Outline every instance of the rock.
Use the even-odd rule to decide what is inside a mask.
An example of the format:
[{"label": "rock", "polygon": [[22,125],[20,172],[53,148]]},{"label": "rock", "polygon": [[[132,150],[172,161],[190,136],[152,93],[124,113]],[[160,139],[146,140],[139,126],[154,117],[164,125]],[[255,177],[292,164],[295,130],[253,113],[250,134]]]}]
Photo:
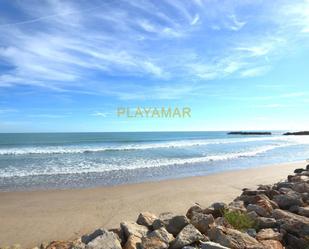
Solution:
[{"label": "rock", "polygon": [[288,248],[303,249],[308,249],[308,240],[307,240],[303,238],[298,238],[295,236],[291,234],[288,234],[286,235],[287,245],[291,246]]},{"label": "rock", "polygon": [[229,223],[225,217],[219,217],[215,219],[215,225],[218,226],[222,226],[230,228],[233,228],[233,226]]},{"label": "rock", "polygon": [[276,232],[272,229],[261,229],[258,233],[257,232],[256,239],[260,241],[263,240],[276,240],[281,241],[282,239],[282,235],[278,232]]},{"label": "rock", "polygon": [[256,230],[252,228],[250,228],[245,231],[245,232],[252,237],[255,238],[257,233],[256,234]]},{"label": "rock", "polygon": [[146,236],[149,237],[156,237],[160,238],[160,240],[168,244],[172,242],[174,240],[174,236],[167,231],[163,226],[162,228],[160,228],[151,232]]},{"label": "rock", "polygon": [[304,237],[309,236],[309,218],[302,216],[286,211],[278,209],[274,209],[272,216],[280,222],[280,228],[281,228],[290,233],[298,235],[298,237]]},{"label": "rock", "polygon": [[252,212],[247,213],[248,216],[255,221],[256,225],[261,229],[266,228],[273,228],[277,226],[278,225],[276,219],[272,218],[261,217],[257,215],[254,211],[250,211]]},{"label": "rock", "polygon": [[148,232],[148,228],[144,226],[136,224],[137,223],[131,222],[122,222],[120,225],[122,230],[126,240],[127,239],[128,239],[130,235],[133,235],[137,237],[141,238],[147,234]]},{"label": "rock", "polygon": [[141,245],[141,238],[133,235],[130,235],[125,244],[123,248],[126,249],[139,249]]},{"label": "rock", "polygon": [[302,171],[306,171],[306,170],[302,168],[298,168],[294,170],[294,173],[297,174],[304,172]]},{"label": "rock", "polygon": [[103,234],[104,231],[105,230],[100,228],[96,230],[90,234],[86,235],[84,235],[81,237],[81,241],[86,244],[87,244],[94,239],[99,236]]},{"label": "rock", "polygon": [[164,249],[169,247],[169,243],[171,243],[174,239],[173,235],[169,233],[168,232],[163,226],[162,228],[153,231],[146,236],[148,237],[144,237],[142,238],[141,247],[143,249]]},{"label": "rock", "polygon": [[277,191],[278,190],[282,188],[288,188],[292,189],[292,188],[295,183],[287,182],[283,181],[285,182],[280,182],[275,185],[274,187]]},{"label": "rock", "polygon": [[142,212],[144,213],[140,213],[137,220],[137,224],[149,227],[150,228],[155,220],[157,219],[157,216],[149,212]]},{"label": "rock", "polygon": [[309,184],[305,182],[301,182],[299,183],[295,183],[297,184],[293,185],[292,189],[297,192],[300,193],[308,193],[309,191]]},{"label": "rock", "polygon": [[222,217],[224,210],[227,209],[228,206],[225,203],[221,202],[216,202],[212,204],[210,208],[212,208],[209,210],[213,210],[212,211],[211,215],[212,214],[214,218],[221,217]]},{"label": "rock", "polygon": [[294,205],[295,206],[291,206],[288,210],[290,212],[294,213],[298,213],[298,211],[299,207]]},{"label": "rock", "polygon": [[276,240],[264,240],[262,242],[261,240],[261,244],[266,248],[264,249],[284,249],[284,248],[280,242]]},{"label": "rock", "polygon": [[260,229],[267,228],[273,228],[277,226],[278,224],[276,220],[277,219],[271,218],[259,217],[255,220],[257,224],[257,225]]},{"label": "rock", "polygon": [[278,204],[275,202],[269,199],[270,198],[266,195],[259,195],[258,197],[257,195],[257,200],[256,204],[260,206],[266,210],[267,212],[271,213],[273,209],[279,208]]},{"label": "rock", "polygon": [[262,184],[258,185],[258,190],[268,190],[266,191],[271,190],[272,186],[273,185],[268,184],[264,185],[266,184]]},{"label": "rock", "polygon": [[170,247],[170,249],[179,249],[187,245],[189,245],[193,243],[203,239],[204,237],[192,224],[188,224],[190,225],[185,226],[177,236],[176,238]]},{"label": "rock", "polygon": [[86,249],[122,249],[118,236],[115,233],[107,231],[108,230],[103,230],[103,234],[90,241],[86,246]]},{"label": "rock", "polygon": [[194,212],[192,217],[191,220],[191,224],[192,224],[203,234],[207,233],[210,227],[210,225],[214,223],[214,219],[212,215],[211,214],[207,215],[208,214],[198,213]]},{"label": "rock", "polygon": [[218,226],[219,227],[212,227],[209,231],[208,233],[210,240],[220,244],[227,247],[235,249],[245,249],[249,248],[262,249],[263,247],[258,241],[247,234],[234,229],[227,228]]},{"label": "rock", "polygon": [[228,249],[230,248],[221,245],[217,243],[208,241],[209,242],[202,242],[201,245],[201,249]]},{"label": "rock", "polygon": [[72,242],[64,241],[54,241],[50,243],[46,248],[47,249],[70,249],[72,246]]},{"label": "rock", "polygon": [[254,204],[249,204],[247,207],[247,211],[249,212],[253,211],[259,215],[259,216],[266,217],[267,217],[271,214],[265,210],[265,209],[258,205]]},{"label": "rock", "polygon": [[309,206],[305,207],[299,207],[298,209],[298,213],[299,215],[309,217]]},{"label": "rock", "polygon": [[169,246],[169,244],[161,240],[157,237],[144,237],[142,238],[141,247],[139,248],[144,249],[167,249]]},{"label": "rock", "polygon": [[303,202],[300,194],[292,190],[290,191],[287,192],[287,193],[274,196],[273,200],[278,204],[280,208],[284,209],[288,209],[292,206],[302,206],[303,204]]},{"label": "rock", "polygon": [[153,227],[155,230],[163,226],[167,229],[167,231],[175,236],[188,224],[189,224],[189,222],[186,216],[180,215],[175,215],[171,213],[163,213],[161,214],[160,214],[159,218],[153,222]]},{"label": "rock", "polygon": [[[244,201],[245,205],[254,204],[258,205],[270,213],[274,208],[278,208],[278,204],[268,198],[268,196],[264,194],[260,194],[255,196],[250,196],[244,195],[239,197],[240,200]],[[268,195],[272,195],[274,194],[270,194]],[[276,193],[279,194],[279,193],[280,192]]]},{"label": "rock", "polygon": [[229,210],[234,211],[246,212],[246,209],[243,201],[239,200],[240,201],[234,201],[230,203],[229,202],[228,208]]},{"label": "rock", "polygon": [[298,182],[307,181],[309,178],[307,174],[302,174],[300,175],[294,175],[296,176],[292,175],[289,175],[288,177],[288,181],[291,182],[295,183]]},{"label": "rock", "polygon": [[203,213],[203,209],[199,204],[195,204],[195,205],[189,208],[186,214],[186,217],[190,219],[192,218],[194,212],[201,213]]},{"label": "rock", "polygon": [[120,227],[118,228],[110,229],[107,231],[113,232],[117,235],[120,241],[120,242],[122,245],[125,244],[126,240],[124,233],[124,232]]}]

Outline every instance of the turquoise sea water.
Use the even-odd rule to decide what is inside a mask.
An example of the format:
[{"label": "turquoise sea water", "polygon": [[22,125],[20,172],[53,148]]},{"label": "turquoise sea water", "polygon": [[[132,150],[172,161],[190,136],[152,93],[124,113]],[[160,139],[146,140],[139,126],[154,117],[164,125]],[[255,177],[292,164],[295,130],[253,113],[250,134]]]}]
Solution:
[{"label": "turquoise sea water", "polygon": [[226,135],[226,132],[132,132],[128,133],[34,133],[0,134],[0,191],[15,190],[42,189],[57,188],[76,188],[139,182],[209,174],[222,171],[253,167],[266,164],[300,160],[309,158],[309,136],[281,136],[282,132],[275,132],[270,136],[252,136]]}]

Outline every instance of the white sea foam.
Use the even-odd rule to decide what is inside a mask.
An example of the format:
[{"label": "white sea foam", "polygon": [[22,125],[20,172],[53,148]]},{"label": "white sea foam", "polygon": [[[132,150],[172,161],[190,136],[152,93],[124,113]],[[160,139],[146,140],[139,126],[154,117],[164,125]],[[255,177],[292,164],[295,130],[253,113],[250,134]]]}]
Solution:
[{"label": "white sea foam", "polygon": [[113,145],[82,145],[74,146],[70,145],[62,146],[44,146],[22,147],[4,148],[0,148],[0,155],[16,155],[39,154],[68,154],[87,153],[91,153],[109,151],[143,150],[156,149],[173,148],[177,148],[199,146],[221,144],[238,143],[242,143],[264,141],[276,141],[285,143],[286,142],[292,144],[309,144],[309,138],[304,136],[294,137],[278,136],[276,137],[268,137],[240,138],[218,139],[192,140],[181,140],[164,142],[146,143],[136,143]]},{"label": "white sea foam", "polygon": [[230,160],[245,157],[253,157],[271,150],[281,147],[288,146],[288,144],[282,145],[284,144],[278,145],[261,146],[247,151],[242,151],[230,153],[222,153],[214,155],[207,155],[199,157],[183,158],[175,158],[167,159],[169,158],[147,159],[138,159],[130,161],[129,163],[125,162],[111,161],[108,164],[104,163],[96,163],[87,161],[83,161],[78,164],[64,164],[67,166],[46,165],[43,167],[34,167],[30,170],[11,167],[4,169],[0,169],[0,175],[3,177],[12,177],[16,176],[21,177],[30,176],[47,175],[70,174],[93,173],[100,173],[115,170],[130,170],[146,168],[154,168],[166,166],[181,165],[202,163],[214,161]]}]

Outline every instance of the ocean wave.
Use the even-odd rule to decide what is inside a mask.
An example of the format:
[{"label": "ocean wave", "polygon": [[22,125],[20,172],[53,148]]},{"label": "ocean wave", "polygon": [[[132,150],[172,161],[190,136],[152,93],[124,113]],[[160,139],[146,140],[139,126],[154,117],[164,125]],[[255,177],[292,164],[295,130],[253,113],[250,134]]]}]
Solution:
[{"label": "ocean wave", "polygon": [[[47,154],[69,154],[94,153],[112,151],[119,151],[142,150],[156,149],[175,148],[190,147],[199,146],[220,144],[241,143],[253,142],[262,141],[278,141],[296,143],[302,143],[305,141],[301,139],[290,138],[286,137],[263,137],[259,138],[241,138],[219,139],[192,140],[183,140],[163,142],[149,143],[140,143],[121,145],[108,145],[68,146],[44,146],[22,147],[4,148],[0,148],[0,155],[24,155]],[[309,141],[306,140],[306,143],[309,143]]]},{"label": "ocean wave", "polygon": [[220,161],[236,159],[244,157],[253,157],[271,150],[281,147],[288,146],[286,145],[271,145],[267,146],[263,146],[247,151],[242,151],[230,153],[225,153],[214,155],[207,155],[199,157],[187,158],[175,158],[169,159],[165,158],[153,159],[144,159],[132,160],[129,164],[125,162],[112,164],[96,163],[85,161],[82,163],[69,166],[65,167],[61,167],[53,165],[45,166],[44,168],[40,167],[31,168],[31,170],[17,168],[11,167],[13,168],[0,169],[0,173],[1,177],[24,177],[35,176],[58,175],[74,174],[95,173],[101,173],[109,171],[132,170],[150,168],[155,168],[167,166],[172,166],[192,164],[203,163],[214,161]]}]

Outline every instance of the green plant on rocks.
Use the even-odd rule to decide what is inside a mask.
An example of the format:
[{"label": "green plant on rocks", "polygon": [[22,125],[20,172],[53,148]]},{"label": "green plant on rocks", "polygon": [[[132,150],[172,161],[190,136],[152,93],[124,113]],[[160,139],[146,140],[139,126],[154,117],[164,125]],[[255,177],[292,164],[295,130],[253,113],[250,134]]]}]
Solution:
[{"label": "green plant on rocks", "polygon": [[228,222],[231,225],[236,229],[242,231],[243,231],[250,228],[257,228],[257,225],[255,221],[245,213],[241,213],[240,211],[236,211],[224,210],[223,212],[223,216]]}]

